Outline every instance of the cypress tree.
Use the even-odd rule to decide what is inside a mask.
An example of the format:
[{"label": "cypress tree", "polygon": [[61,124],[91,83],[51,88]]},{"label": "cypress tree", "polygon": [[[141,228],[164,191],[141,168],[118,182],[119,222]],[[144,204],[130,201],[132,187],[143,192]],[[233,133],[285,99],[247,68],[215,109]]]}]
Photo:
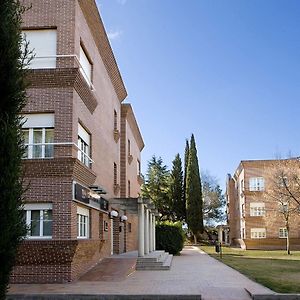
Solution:
[{"label": "cypress tree", "polygon": [[187,214],[187,223],[190,230],[194,236],[194,242],[197,243],[197,237],[196,239],[197,234],[203,232],[203,224],[202,201],[203,203],[202,194],[201,179],[200,177],[196,145],[193,133],[190,142],[189,156],[187,169],[186,184],[186,192]]},{"label": "cypress tree", "polygon": [[172,163],[173,164],[170,176],[170,197],[172,204],[173,220],[176,221],[183,221],[185,218],[185,207],[184,198],[183,181],[183,177],[182,162],[179,154],[178,153]]},{"label": "cypress tree", "polygon": [[183,199],[185,210],[184,214],[184,218],[185,222],[187,220],[186,213],[186,182],[187,170],[189,155],[189,143],[187,139],[186,140],[185,152],[184,157],[184,172],[183,189]]},{"label": "cypress tree", "polygon": [[23,216],[22,205],[22,172],[21,161],[24,151],[21,129],[21,121],[20,113],[25,104],[26,98],[25,88],[26,88],[25,80],[26,70],[24,61],[27,55],[26,46],[24,52],[21,51],[22,40],[21,27],[21,16],[25,9],[21,4],[19,0],[2,0],[0,4],[0,71],[0,94],[1,98],[0,105],[0,199],[0,226],[1,230],[0,239],[0,299],[5,299],[10,274],[14,264],[18,246],[23,237],[26,233],[26,228]]}]

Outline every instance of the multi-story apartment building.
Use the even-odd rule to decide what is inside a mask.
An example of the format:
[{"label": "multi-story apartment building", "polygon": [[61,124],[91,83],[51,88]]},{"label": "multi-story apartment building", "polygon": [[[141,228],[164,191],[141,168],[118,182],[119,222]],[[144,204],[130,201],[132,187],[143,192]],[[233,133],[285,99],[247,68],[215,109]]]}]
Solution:
[{"label": "multi-story apartment building", "polygon": [[74,280],[98,262],[102,258],[112,254],[137,249],[137,215],[131,214],[110,203],[110,199],[122,197],[124,201],[139,196],[141,180],[140,173],[140,153],[144,145],[131,105],[122,103],[126,97],[127,93],[96,5],[95,0],[37,0],[33,1],[25,0],[24,4],[32,7],[23,15],[23,33],[29,43],[29,48],[34,50],[35,56],[30,63],[28,97],[28,102],[23,112],[25,122],[23,126],[24,138],[27,149],[24,159],[25,183],[28,187],[25,195],[24,214],[29,230],[27,237],[20,247],[16,264],[11,278],[11,282],[62,282]]},{"label": "multi-story apartment building", "polygon": [[[229,237],[231,245],[235,245],[247,249],[284,249],[286,246],[286,223],[280,210],[279,203],[270,196],[270,190],[274,181],[273,175],[274,173],[274,167],[279,166],[287,162],[293,164],[300,163],[295,158],[288,160],[255,160],[241,161],[233,176],[228,173],[226,194],[227,202],[228,223],[230,228]],[[290,237],[291,245],[293,249],[300,249],[300,217],[298,213],[291,216]]]}]

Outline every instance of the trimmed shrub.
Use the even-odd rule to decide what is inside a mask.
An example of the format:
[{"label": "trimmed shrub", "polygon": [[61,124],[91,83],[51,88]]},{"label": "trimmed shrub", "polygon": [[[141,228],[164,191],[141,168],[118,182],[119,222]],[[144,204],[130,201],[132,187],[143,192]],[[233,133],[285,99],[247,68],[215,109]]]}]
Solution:
[{"label": "trimmed shrub", "polygon": [[182,224],[179,222],[174,223],[170,222],[166,221],[168,222],[162,222],[156,225],[156,249],[159,250],[164,250],[170,253],[171,254],[179,254],[182,249],[183,249],[184,241],[184,232],[182,228]]}]

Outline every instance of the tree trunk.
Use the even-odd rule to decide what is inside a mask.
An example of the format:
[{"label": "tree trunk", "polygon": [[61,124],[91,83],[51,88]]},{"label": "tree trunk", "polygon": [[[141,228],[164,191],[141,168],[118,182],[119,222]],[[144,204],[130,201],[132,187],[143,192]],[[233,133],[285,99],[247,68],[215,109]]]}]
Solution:
[{"label": "tree trunk", "polygon": [[197,242],[197,238],[195,233],[194,235],[194,243],[196,246]]},{"label": "tree trunk", "polygon": [[289,228],[288,221],[286,225],[287,232],[286,243],[286,247],[287,253],[288,255],[292,254],[290,252],[290,243],[289,232]]}]

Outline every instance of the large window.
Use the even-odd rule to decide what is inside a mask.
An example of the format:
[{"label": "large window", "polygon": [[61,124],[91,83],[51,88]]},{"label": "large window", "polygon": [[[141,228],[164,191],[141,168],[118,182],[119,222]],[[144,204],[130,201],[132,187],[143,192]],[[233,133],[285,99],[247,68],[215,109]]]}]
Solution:
[{"label": "large window", "polygon": [[30,238],[52,238],[52,204],[24,204],[24,216],[28,228],[27,237]]},{"label": "large window", "polygon": [[262,177],[253,177],[249,179],[249,190],[252,191],[263,191],[265,187],[264,180],[264,178]]},{"label": "large window", "polygon": [[26,147],[24,155],[24,158],[32,159],[39,158],[50,158],[54,157],[54,144],[53,146],[54,138],[54,114],[28,114],[23,116],[25,121],[22,129],[23,135],[24,143]]},{"label": "large window", "polygon": [[287,228],[279,228],[279,238],[287,238],[288,233],[287,232]]},{"label": "large window", "polygon": [[90,135],[79,123],[78,125],[78,159],[87,166],[90,167],[91,163],[90,154]]},{"label": "large window", "polygon": [[[57,33],[56,29],[43,29],[39,30],[24,30],[23,33],[26,40],[29,44],[29,50],[33,52],[34,58],[30,62],[30,68],[34,69],[49,68],[56,68],[57,37]],[[23,47],[24,50],[24,44]]]},{"label": "large window", "polygon": [[117,181],[118,176],[117,165],[118,164],[114,163],[114,170],[113,168],[114,176],[114,185],[116,186],[118,183],[118,179]]},{"label": "large window", "polygon": [[265,216],[265,204],[263,203],[250,203],[250,216]]},{"label": "large window", "polygon": [[251,239],[259,239],[266,238],[266,229],[264,228],[251,228]]},{"label": "large window", "polygon": [[78,206],[77,209],[77,238],[89,238],[89,210]]},{"label": "large window", "polygon": [[85,50],[84,50],[82,46],[80,46],[80,55],[79,59],[81,67],[81,71],[83,76],[90,85],[92,81],[92,65],[87,55]]}]

